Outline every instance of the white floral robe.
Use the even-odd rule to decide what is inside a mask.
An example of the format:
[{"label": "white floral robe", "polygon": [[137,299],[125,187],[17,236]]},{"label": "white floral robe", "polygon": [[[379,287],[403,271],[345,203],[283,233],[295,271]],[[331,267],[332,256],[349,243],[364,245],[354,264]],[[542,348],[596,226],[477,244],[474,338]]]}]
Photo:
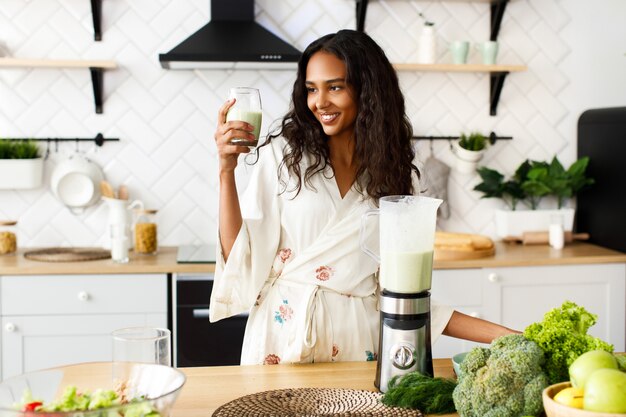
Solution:
[{"label": "white floral robe", "polygon": [[[377,356],[380,312],[377,303],[377,263],[360,249],[359,236],[362,214],[374,206],[352,187],[342,199],[330,167],[322,174],[316,174],[312,181],[315,191],[303,185],[299,194],[294,198],[293,181],[289,182],[286,193],[276,177],[286,142],[281,138],[262,148],[247,189],[241,201],[243,224],[226,263],[219,248],[210,306],[210,318],[212,322],[244,312],[249,312],[240,364],[263,364],[375,360]],[[432,343],[443,331],[452,312],[450,308],[432,303]],[[377,242],[377,222],[371,220],[367,239],[370,247]],[[288,178],[285,167],[280,173],[284,179]],[[306,166],[303,162],[302,173]]]}]

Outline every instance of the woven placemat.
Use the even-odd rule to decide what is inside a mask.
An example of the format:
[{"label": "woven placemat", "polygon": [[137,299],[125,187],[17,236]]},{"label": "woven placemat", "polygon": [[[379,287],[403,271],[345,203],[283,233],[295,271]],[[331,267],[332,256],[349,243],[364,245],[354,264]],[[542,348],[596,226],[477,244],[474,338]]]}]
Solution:
[{"label": "woven placemat", "polygon": [[36,250],[28,251],[24,253],[24,257],[30,260],[48,262],[73,262],[106,259],[111,257],[110,251],[98,248],[47,248]]},{"label": "woven placemat", "polygon": [[213,417],[296,417],[305,416],[309,417],[318,416],[375,417],[423,417],[421,411],[384,406],[380,401],[382,394],[369,391],[337,388],[299,388],[268,391],[253,394],[241,397],[221,406],[213,413]]}]

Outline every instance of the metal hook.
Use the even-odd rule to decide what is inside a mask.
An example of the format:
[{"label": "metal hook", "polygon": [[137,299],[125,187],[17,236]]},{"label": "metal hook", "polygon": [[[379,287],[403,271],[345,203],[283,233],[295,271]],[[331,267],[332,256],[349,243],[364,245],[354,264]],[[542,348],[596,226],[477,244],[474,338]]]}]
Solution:
[{"label": "metal hook", "polygon": [[47,160],[49,158],[50,152],[50,140],[47,140],[47,144],[46,151],[44,156],[44,160]]},{"label": "metal hook", "polygon": [[433,143],[433,139],[430,139],[429,144],[430,155],[433,156],[434,156]]}]

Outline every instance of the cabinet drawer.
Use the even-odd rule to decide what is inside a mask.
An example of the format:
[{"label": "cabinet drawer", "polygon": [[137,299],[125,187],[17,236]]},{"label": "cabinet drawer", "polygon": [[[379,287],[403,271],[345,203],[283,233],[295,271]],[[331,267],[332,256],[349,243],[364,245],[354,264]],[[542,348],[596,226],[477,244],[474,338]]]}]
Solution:
[{"label": "cabinet drawer", "polygon": [[141,275],[83,275],[61,276],[2,276],[0,286],[0,303],[2,315],[74,314],[139,313],[150,313],[167,312],[167,279],[165,274],[143,274]]},{"label": "cabinet drawer", "polygon": [[481,306],[483,303],[483,283],[486,275],[482,269],[457,269],[455,270],[434,270],[433,273],[431,294],[433,299],[441,303],[456,307],[468,306]]}]

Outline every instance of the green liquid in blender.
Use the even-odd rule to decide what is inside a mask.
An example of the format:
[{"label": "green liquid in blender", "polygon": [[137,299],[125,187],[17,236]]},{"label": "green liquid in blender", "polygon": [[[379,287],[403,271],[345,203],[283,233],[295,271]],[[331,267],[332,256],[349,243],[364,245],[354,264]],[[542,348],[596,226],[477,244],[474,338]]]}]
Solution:
[{"label": "green liquid in blender", "polygon": [[380,280],[380,284],[381,288],[394,292],[401,293],[417,293],[431,289],[432,275],[433,251],[425,252],[413,252],[383,251],[381,255]]}]

